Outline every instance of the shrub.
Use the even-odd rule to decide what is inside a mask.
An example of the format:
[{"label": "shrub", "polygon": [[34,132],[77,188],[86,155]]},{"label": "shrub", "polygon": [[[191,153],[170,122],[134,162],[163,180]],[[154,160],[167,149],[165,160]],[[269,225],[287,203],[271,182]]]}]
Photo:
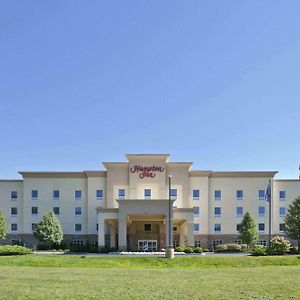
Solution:
[{"label": "shrub", "polygon": [[209,249],[207,248],[203,248],[203,252],[209,252]]},{"label": "shrub", "polygon": [[239,244],[231,243],[229,244],[225,244],[227,245],[227,249],[225,250],[228,252],[240,252],[241,250],[241,246]]},{"label": "shrub", "polygon": [[227,245],[225,244],[220,244],[215,247],[215,252],[225,252],[227,249]]},{"label": "shrub", "polygon": [[241,247],[241,251],[247,251],[248,249],[248,248],[247,244],[242,244],[240,245]]},{"label": "shrub", "polygon": [[197,247],[194,249],[194,253],[202,253],[203,251],[204,250],[200,247]]},{"label": "shrub", "polygon": [[270,255],[282,255],[286,254],[289,250],[291,245],[290,245],[289,241],[284,239],[284,237],[276,236],[273,239],[272,237],[270,248],[267,249],[267,254]]},{"label": "shrub", "polygon": [[262,245],[255,245],[253,249],[251,250],[251,254],[254,256],[265,256],[266,254],[266,247]]},{"label": "shrub", "polygon": [[185,253],[193,253],[193,249],[190,247],[185,247],[184,250]]},{"label": "shrub", "polygon": [[297,248],[298,247],[293,247],[295,246],[291,247],[290,246],[289,253],[291,254],[295,254],[300,253]]},{"label": "shrub", "polygon": [[175,252],[184,252],[184,247],[176,247],[175,250]]},{"label": "shrub", "polygon": [[32,254],[32,250],[28,248],[21,246],[13,245],[15,246],[5,245],[4,246],[0,246],[0,256],[17,255],[23,255]]}]

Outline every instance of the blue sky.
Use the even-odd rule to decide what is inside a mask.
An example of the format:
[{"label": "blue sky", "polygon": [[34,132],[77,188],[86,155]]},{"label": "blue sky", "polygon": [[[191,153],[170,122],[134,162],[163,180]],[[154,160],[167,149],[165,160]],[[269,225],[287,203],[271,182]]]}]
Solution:
[{"label": "blue sky", "polygon": [[300,119],[300,1],[292,1],[132,1],[0,1],[0,178],[18,178],[18,170],[54,170],[73,171],[103,169],[102,161],[125,161],[125,153],[169,153],[171,161],[194,161],[193,169],[229,170],[279,170],[278,178],[297,178],[300,159],[299,123]]}]

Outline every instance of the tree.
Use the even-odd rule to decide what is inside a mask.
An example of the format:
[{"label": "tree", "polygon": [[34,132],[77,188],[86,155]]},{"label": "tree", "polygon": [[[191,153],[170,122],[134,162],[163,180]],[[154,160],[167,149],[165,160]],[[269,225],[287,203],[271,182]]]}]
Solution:
[{"label": "tree", "polygon": [[1,209],[0,212],[0,239],[5,239],[8,231],[8,228],[7,228],[5,220],[3,211]]},{"label": "tree", "polygon": [[63,233],[60,222],[59,221],[56,217],[52,211],[49,212],[49,213],[45,215],[37,225],[36,227],[35,236],[41,241],[46,243],[50,245],[53,244],[59,244],[62,242],[63,238]]},{"label": "tree", "polygon": [[240,225],[239,234],[240,232],[240,239],[241,239],[243,243],[247,244],[248,249],[250,247],[248,246],[252,244],[257,240],[258,236],[258,232],[256,226],[256,224],[254,220],[251,216],[249,212],[246,212],[242,221]]},{"label": "tree", "polygon": [[290,238],[298,241],[298,251],[300,251],[300,196],[298,196],[289,206],[285,219],[284,218],[285,224],[285,228],[284,230],[287,236]]}]

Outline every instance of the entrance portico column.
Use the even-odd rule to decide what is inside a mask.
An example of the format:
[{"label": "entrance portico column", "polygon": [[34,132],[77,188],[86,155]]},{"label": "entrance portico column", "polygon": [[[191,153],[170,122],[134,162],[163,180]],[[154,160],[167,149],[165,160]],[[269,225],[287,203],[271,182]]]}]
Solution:
[{"label": "entrance portico column", "polygon": [[105,228],[104,223],[105,225],[105,220],[102,214],[100,213],[98,213],[98,247],[105,247]]},{"label": "entrance portico column", "polygon": [[126,215],[122,214],[122,216],[120,213],[119,218],[118,235],[118,240],[119,250],[123,251],[127,249],[127,224]]},{"label": "entrance portico column", "polygon": [[188,246],[193,247],[194,247],[194,223],[189,222],[187,225],[187,240]]},{"label": "entrance portico column", "polygon": [[112,248],[116,247],[116,229],[114,225],[112,224],[110,224],[110,247],[114,247]]},{"label": "entrance portico column", "polygon": [[180,247],[184,247],[185,236],[185,232],[184,227],[186,226],[182,225],[180,226],[179,237],[179,245]]}]

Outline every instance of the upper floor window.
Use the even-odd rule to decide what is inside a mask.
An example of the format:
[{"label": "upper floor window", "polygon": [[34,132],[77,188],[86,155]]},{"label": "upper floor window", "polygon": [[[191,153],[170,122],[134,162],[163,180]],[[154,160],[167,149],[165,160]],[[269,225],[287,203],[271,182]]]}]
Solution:
[{"label": "upper floor window", "polygon": [[194,216],[199,216],[199,211],[200,213],[199,207],[193,207],[194,211]]},{"label": "upper floor window", "polygon": [[37,227],[37,223],[32,223],[32,232],[35,232]]},{"label": "upper floor window", "polygon": [[125,199],[125,189],[118,189],[118,199]]},{"label": "upper floor window", "polygon": [[151,224],[144,224],[144,231],[151,231],[152,229],[152,228]]},{"label": "upper floor window", "polygon": [[11,214],[12,216],[16,216],[18,213],[18,208],[16,207],[11,207]]},{"label": "upper floor window", "polygon": [[80,207],[75,207],[75,215],[78,216],[82,214],[82,208]]},{"label": "upper floor window", "polygon": [[259,200],[265,200],[265,190],[259,190],[258,192]]},{"label": "upper floor window", "polygon": [[236,209],[236,213],[237,217],[242,217],[243,215],[243,207],[237,207]]},{"label": "upper floor window", "polygon": [[175,200],[176,198],[177,200],[177,189],[171,189],[170,192],[171,199]]},{"label": "upper floor window", "polygon": [[200,224],[194,224],[194,230],[195,232],[199,232],[200,228]]},{"label": "upper floor window", "polygon": [[221,190],[215,190],[214,192],[214,196],[215,200],[221,200]]},{"label": "upper floor window", "polygon": [[18,229],[18,224],[16,223],[11,223],[11,231],[17,231]]},{"label": "upper floor window", "polygon": [[58,190],[54,190],[53,193],[53,198],[54,200],[58,200],[60,197],[60,191]]},{"label": "upper floor window", "polygon": [[38,207],[34,206],[32,208],[32,213],[33,215],[37,215],[38,213]]},{"label": "upper floor window", "polygon": [[279,191],[279,198],[282,202],[283,201],[286,199],[286,192],[284,191]]},{"label": "upper floor window", "polygon": [[285,223],[280,223],[279,226],[279,231],[284,231],[285,229]]},{"label": "upper floor window", "polygon": [[280,207],[279,210],[280,217],[284,217],[286,214],[286,208],[284,207]]},{"label": "upper floor window", "polygon": [[75,190],[75,199],[77,200],[81,200],[82,196],[82,191],[80,190]]},{"label": "upper floor window", "polygon": [[38,190],[32,190],[31,193],[32,199],[35,200],[38,198]]},{"label": "upper floor window", "polygon": [[241,224],[236,224],[236,231],[239,232],[241,227]]},{"label": "upper floor window", "polygon": [[80,232],[82,229],[82,224],[75,224],[75,230],[76,232]]},{"label": "upper floor window", "polygon": [[243,200],[243,190],[237,190],[236,192],[236,196],[237,200]]},{"label": "upper floor window", "polygon": [[221,224],[214,224],[214,231],[217,232],[221,232]]},{"label": "upper floor window", "polygon": [[147,199],[151,199],[151,195],[152,193],[151,189],[144,189],[144,198]]},{"label": "upper floor window", "polygon": [[97,191],[96,189],[96,199],[98,200],[102,200],[103,198],[103,190],[102,189],[98,189]]},{"label": "upper floor window", "polygon": [[193,189],[193,200],[199,200],[200,198],[200,190],[198,189]]},{"label": "upper floor window", "polygon": [[260,217],[264,217],[265,215],[265,207],[261,206],[260,206],[258,210],[259,214]]},{"label": "upper floor window", "polygon": [[53,211],[55,215],[59,215],[60,213],[60,208],[58,207],[53,207]]},{"label": "upper floor window", "polygon": [[18,192],[16,191],[11,191],[11,199],[14,200],[18,199]]},{"label": "upper floor window", "polygon": [[259,231],[264,231],[265,229],[265,224],[263,223],[259,223],[258,226]]},{"label": "upper floor window", "polygon": [[215,207],[214,210],[215,217],[220,217],[221,215],[221,207]]}]

